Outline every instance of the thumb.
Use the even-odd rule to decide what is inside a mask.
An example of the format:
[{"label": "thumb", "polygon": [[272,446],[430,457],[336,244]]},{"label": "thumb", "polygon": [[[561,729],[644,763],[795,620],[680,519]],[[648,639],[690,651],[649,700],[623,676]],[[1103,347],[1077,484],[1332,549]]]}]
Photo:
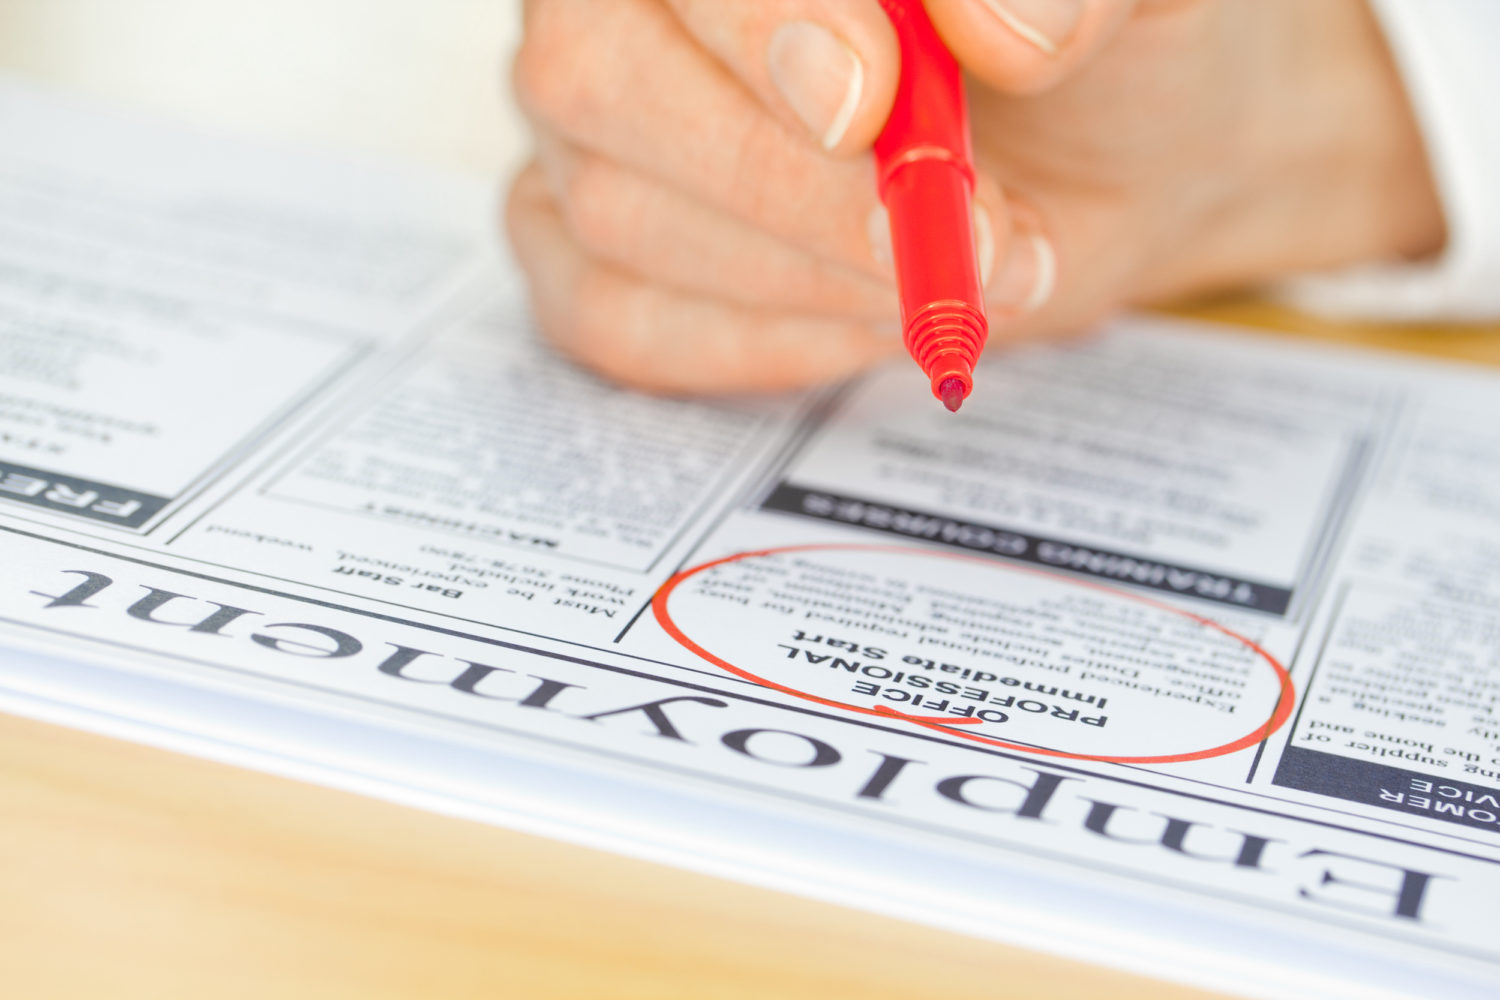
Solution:
[{"label": "thumb", "polygon": [[1084,65],[1106,44],[1142,0],[925,0],[926,9],[941,37],[968,72],[993,87],[1008,93],[1037,93],[1057,85]]}]

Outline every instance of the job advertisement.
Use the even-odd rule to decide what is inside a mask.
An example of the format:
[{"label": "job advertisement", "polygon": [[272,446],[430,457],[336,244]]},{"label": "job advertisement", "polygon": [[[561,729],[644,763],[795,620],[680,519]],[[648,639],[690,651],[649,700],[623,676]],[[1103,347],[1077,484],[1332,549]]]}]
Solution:
[{"label": "job advertisement", "polygon": [[963,412],[947,414],[905,364],[795,397],[696,400],[636,394],[601,382],[555,355],[533,331],[512,270],[493,250],[480,185],[211,142],[0,86],[0,163],[0,356],[0,702],[6,709],[1245,996],[1488,997],[1500,972],[1500,561],[1500,373],[1326,350],[1160,317],[1132,317],[1077,343],[1013,348],[986,360]]}]

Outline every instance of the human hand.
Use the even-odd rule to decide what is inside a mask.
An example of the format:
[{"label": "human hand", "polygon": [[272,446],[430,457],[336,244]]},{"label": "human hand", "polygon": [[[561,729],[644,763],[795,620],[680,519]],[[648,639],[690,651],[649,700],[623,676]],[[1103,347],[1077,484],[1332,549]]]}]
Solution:
[{"label": "human hand", "polygon": [[[900,68],[894,34],[875,0],[526,0],[526,38],[515,65],[517,92],[537,131],[537,157],[512,190],[507,219],[542,327],[564,350],[615,379],[667,392],[776,389],[838,378],[901,350],[885,220],[877,200],[869,148],[888,113]],[[1414,124],[1380,34],[1360,0],[926,0],[935,25],[968,72],[978,178],[976,227],[991,319],[991,341],[1078,331],[1122,305],[1149,303],[1300,271],[1435,251],[1443,240],[1442,218]]]}]

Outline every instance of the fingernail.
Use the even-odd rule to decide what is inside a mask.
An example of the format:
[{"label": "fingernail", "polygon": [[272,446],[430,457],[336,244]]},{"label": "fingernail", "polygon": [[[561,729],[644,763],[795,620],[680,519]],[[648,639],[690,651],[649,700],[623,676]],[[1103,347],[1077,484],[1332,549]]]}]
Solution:
[{"label": "fingernail", "polygon": [[1022,315],[1035,312],[1049,301],[1055,288],[1057,272],[1055,251],[1050,241],[1038,232],[1018,236],[1002,272],[986,297],[990,307],[1007,314]]},{"label": "fingernail", "polygon": [[1036,269],[1033,283],[1030,294],[1022,304],[1021,311],[1025,313],[1035,312],[1050,301],[1056,284],[1057,271],[1055,251],[1050,241],[1040,234],[1033,234],[1030,238]]},{"label": "fingernail", "polygon": [[890,268],[894,267],[894,256],[888,211],[883,205],[877,204],[868,215],[866,221],[867,233],[872,257],[881,267]]},{"label": "fingernail", "polygon": [[973,213],[976,251],[982,284],[987,286],[994,274],[996,253],[993,229],[988,212],[983,206],[976,203],[973,207]]},{"label": "fingernail", "polygon": [[828,29],[808,21],[793,21],[781,25],[772,36],[768,50],[769,71],[773,83],[791,108],[809,128],[825,150],[835,149],[847,132],[858,106],[864,83],[863,66],[853,49]]},{"label": "fingernail", "polygon": [[1047,55],[1055,54],[1071,37],[1082,15],[1082,0],[982,0],[983,4],[1014,33]]}]

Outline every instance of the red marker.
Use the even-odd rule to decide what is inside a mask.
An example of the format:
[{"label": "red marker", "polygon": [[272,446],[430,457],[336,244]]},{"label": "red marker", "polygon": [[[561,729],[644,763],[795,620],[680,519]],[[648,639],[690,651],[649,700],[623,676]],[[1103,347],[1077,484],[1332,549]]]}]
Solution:
[{"label": "red marker", "polygon": [[933,394],[955,412],[972,389],[973,367],[985,343],[988,331],[975,241],[972,202],[974,178],[965,96],[957,62],[940,40],[920,0],[880,0],[899,37],[901,74],[893,110],[874,147],[878,170],[879,195],[888,210],[906,348],[930,379]]}]

